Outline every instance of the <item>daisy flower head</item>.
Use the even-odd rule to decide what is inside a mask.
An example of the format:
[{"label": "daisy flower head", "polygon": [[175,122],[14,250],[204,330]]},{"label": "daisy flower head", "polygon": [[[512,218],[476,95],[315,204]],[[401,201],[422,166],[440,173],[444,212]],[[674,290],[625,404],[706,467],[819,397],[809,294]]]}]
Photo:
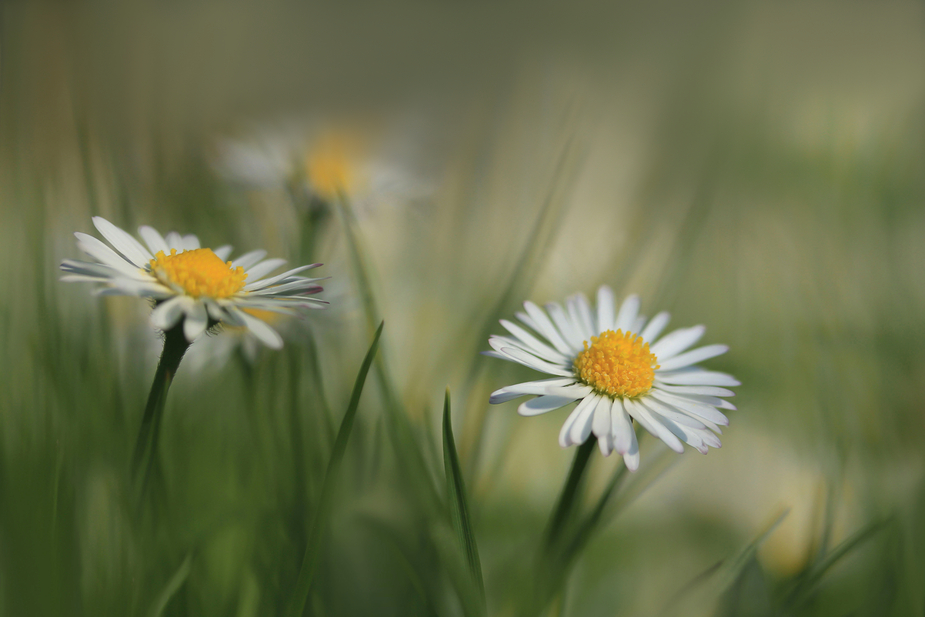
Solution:
[{"label": "daisy flower head", "polygon": [[377,122],[368,118],[355,118],[350,121],[324,121],[320,119],[284,122],[278,125],[256,126],[239,138],[226,137],[216,140],[213,167],[223,178],[238,186],[259,190],[294,188],[307,199],[308,210],[328,207],[346,194],[358,212],[368,214],[386,206],[424,201],[436,190],[432,156],[427,156],[414,140],[407,137],[405,127],[398,121]]},{"label": "daisy flower head", "polygon": [[297,274],[322,264],[304,265],[273,276],[268,276],[286,263],[284,259],[265,259],[266,251],[258,250],[247,253],[234,260],[229,260],[232,248],[226,245],[216,249],[202,248],[197,237],[170,232],[165,237],[149,226],[138,228],[143,244],[130,234],[101,217],[93,217],[93,224],[111,246],[88,234],[76,233],[78,247],[94,261],[63,260],[60,267],[66,274],[60,280],[71,282],[91,282],[101,285],[96,295],[127,295],[149,298],[156,304],[151,316],[152,325],[165,332],[181,325],[186,340],[192,342],[218,323],[244,328],[267,346],[277,349],[283,345],[280,335],[264,321],[254,316],[255,310],[294,315],[301,309],[322,308],[328,303],[310,296],[322,291],[318,278],[306,278]]},{"label": "daisy flower head", "polygon": [[720,425],[728,425],[728,419],[719,409],[736,409],[723,398],[735,395],[727,387],[740,385],[731,375],[698,368],[698,362],[726,353],[726,345],[709,345],[689,350],[705,333],[704,325],[678,329],[660,337],[670,318],[667,312],[658,313],[650,320],[639,314],[640,298],[631,294],[617,309],[614,294],[607,285],[598,289],[596,311],[582,294],[568,298],[564,308],[558,303],[547,304],[545,311],[531,302],[524,303],[526,312],[517,312],[517,317],[527,328],[503,319],[500,323],[511,335],[494,335],[488,340],[494,351],[484,352],[490,356],[515,362],[555,377],[503,387],[491,394],[490,403],[497,404],[527,395],[539,395],[519,405],[518,412],[526,417],[542,414],[579,401],[561,428],[559,442],[562,447],[584,443],[593,433],[604,456],[617,451],[632,472],[639,467],[639,449],[633,425],[634,420],[678,453],[683,451],[682,441],[706,455],[708,447],[720,448]]}]

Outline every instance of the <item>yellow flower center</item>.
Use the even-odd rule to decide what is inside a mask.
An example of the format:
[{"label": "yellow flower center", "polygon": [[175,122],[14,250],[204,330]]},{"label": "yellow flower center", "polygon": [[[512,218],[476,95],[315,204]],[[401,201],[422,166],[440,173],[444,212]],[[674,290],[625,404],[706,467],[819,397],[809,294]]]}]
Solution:
[{"label": "yellow flower center", "polygon": [[613,397],[634,397],[645,393],[652,387],[655,371],[658,367],[656,356],[650,352],[648,343],[643,341],[642,337],[630,332],[607,330],[599,335],[591,338],[591,344],[584,342],[584,351],[580,352],[574,362],[574,370],[581,381],[598,392]]},{"label": "yellow flower center", "polygon": [[169,256],[160,250],[150,262],[151,271],[163,283],[174,288],[180,287],[191,297],[228,298],[244,288],[247,275],[242,267],[233,268],[231,261],[223,262],[211,249],[201,248],[178,253],[176,249],[171,249]]},{"label": "yellow flower center", "polygon": [[350,157],[352,145],[346,137],[337,135],[322,137],[307,153],[305,161],[305,171],[312,190],[320,197],[329,201],[336,199],[342,191],[347,193],[353,179],[353,174]]}]

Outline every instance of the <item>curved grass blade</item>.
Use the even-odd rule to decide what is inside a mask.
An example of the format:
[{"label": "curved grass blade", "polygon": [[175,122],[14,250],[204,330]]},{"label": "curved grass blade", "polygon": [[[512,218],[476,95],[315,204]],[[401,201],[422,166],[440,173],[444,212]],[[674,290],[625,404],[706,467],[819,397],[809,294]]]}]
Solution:
[{"label": "curved grass blade", "polygon": [[817,564],[809,568],[807,572],[797,580],[793,590],[788,596],[784,606],[791,607],[796,606],[802,598],[816,587],[830,568],[843,558],[854,551],[884,528],[891,521],[875,521],[859,531],[838,545]]},{"label": "curved grass blade", "polygon": [[[385,349],[375,361],[376,376],[382,390],[385,406],[391,420],[387,425],[400,463],[406,475],[415,480],[409,484],[417,491],[421,505],[433,509],[439,501],[437,497],[437,484],[432,474],[434,459],[428,460],[401,403],[394,380],[385,361]],[[347,194],[341,189],[338,193],[337,204],[350,254],[352,268],[362,300],[365,315],[370,331],[379,317],[379,310],[372,284],[372,276],[356,229],[357,221]]]},{"label": "curved grass blade", "polygon": [[485,612],[485,598],[484,585],[477,545],[472,526],[462,471],[455,444],[452,430],[449,389],[446,390],[443,418],[443,443],[448,505],[452,524],[460,546],[465,554],[471,581],[471,587],[475,595],[471,602],[464,601],[464,605],[474,604],[476,613],[483,616]]},{"label": "curved grass blade", "polygon": [[319,564],[321,540],[325,530],[332,506],[334,489],[336,485],[350,433],[353,425],[362,391],[370,368],[377,351],[384,324],[382,321],[378,328],[357,376],[348,406],[340,425],[327,468],[316,513],[312,522],[301,567],[287,614],[291,617],[299,617],[303,613],[311,587],[312,580]]},{"label": "curved grass blade", "polygon": [[780,525],[790,513],[790,509],[786,508],[763,530],[761,534],[757,537],[743,549],[734,561],[730,563],[729,569],[724,572],[722,579],[724,588],[731,586],[754,557],[761,546]]},{"label": "curved grass blade", "polygon": [[191,556],[189,553],[157,598],[150,612],[150,617],[160,617],[164,612],[171,599],[179,590],[185,582],[190,573],[191,567]]}]

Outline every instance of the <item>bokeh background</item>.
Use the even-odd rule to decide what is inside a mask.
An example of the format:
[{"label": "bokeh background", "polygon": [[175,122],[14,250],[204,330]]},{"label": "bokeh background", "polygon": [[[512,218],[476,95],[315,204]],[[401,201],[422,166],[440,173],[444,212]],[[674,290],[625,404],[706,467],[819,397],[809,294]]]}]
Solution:
[{"label": "bokeh background", "polygon": [[[0,3],[0,611],[4,615],[276,615],[290,597],[336,429],[377,319],[386,319],[380,360],[364,391],[308,612],[313,615],[459,615],[469,612],[457,593],[458,565],[445,515],[440,415],[447,384],[484,572],[489,615],[518,615],[531,601],[536,547],[573,455],[555,443],[564,412],[520,419],[514,403],[488,408],[487,393],[530,372],[477,354],[523,300],[546,302],[609,284],[620,294],[640,293],[646,314],[670,309],[674,325],[707,324],[707,342],[729,343],[731,352],[709,364],[742,380],[721,450],[676,456],[651,438],[644,443],[641,470],[620,482],[584,552],[564,567],[566,582],[544,615],[921,615],[925,609],[925,206],[925,14],[921,3],[657,3],[645,6],[432,2],[397,4],[7,2]],[[142,224],[199,235],[206,247],[264,248],[293,262],[322,261],[330,309],[280,326],[287,347],[274,353],[230,330],[192,346],[169,396],[160,455],[163,479],[154,515],[139,518],[131,506],[127,467],[160,345],[143,301],[92,297],[85,286],[58,283],[60,259],[77,257],[72,231],[92,232],[93,214],[131,230]],[[594,455],[584,505],[592,507],[622,463]],[[347,192],[349,209],[338,207],[337,186]]]}]

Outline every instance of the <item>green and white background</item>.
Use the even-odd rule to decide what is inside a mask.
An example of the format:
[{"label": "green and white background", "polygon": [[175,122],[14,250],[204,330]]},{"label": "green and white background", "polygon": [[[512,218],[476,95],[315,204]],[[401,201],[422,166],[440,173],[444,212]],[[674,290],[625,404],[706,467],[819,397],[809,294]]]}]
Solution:
[{"label": "green and white background", "polygon": [[[368,377],[333,493],[305,615],[470,615],[483,613],[449,514],[442,428],[444,391],[450,387],[455,439],[480,558],[488,615],[921,615],[925,609],[925,15],[922,3],[661,3],[647,8],[428,2],[392,6],[269,3],[31,3],[6,0],[0,11],[0,615],[283,615],[291,603],[338,427],[376,326],[385,319],[378,359]],[[488,408],[490,391],[532,377],[531,371],[477,354],[524,300],[551,302],[602,285],[641,296],[645,314],[671,310],[674,326],[706,324],[705,343],[728,343],[731,352],[706,364],[741,379],[721,450],[677,455],[651,437],[643,438],[641,470],[620,476],[620,458],[593,456],[569,534],[587,532],[571,555],[542,553],[542,537],[574,453],[556,444],[565,411],[520,419],[514,403]],[[294,263],[322,261],[329,309],[281,326],[285,349],[227,353],[199,340],[182,364],[166,405],[159,455],[162,479],[143,513],[133,507],[128,462],[160,347],[139,299],[90,297],[88,286],[58,283],[60,259],[77,257],[72,231],[91,232],[94,214],[132,231],[142,224],[199,235],[205,245],[267,250]],[[308,224],[299,181],[258,187],[236,182],[216,167],[223,140],[278,134],[310,151],[319,125],[359,135],[364,147],[346,217],[332,204]],[[581,527],[603,502],[594,526]]]}]

